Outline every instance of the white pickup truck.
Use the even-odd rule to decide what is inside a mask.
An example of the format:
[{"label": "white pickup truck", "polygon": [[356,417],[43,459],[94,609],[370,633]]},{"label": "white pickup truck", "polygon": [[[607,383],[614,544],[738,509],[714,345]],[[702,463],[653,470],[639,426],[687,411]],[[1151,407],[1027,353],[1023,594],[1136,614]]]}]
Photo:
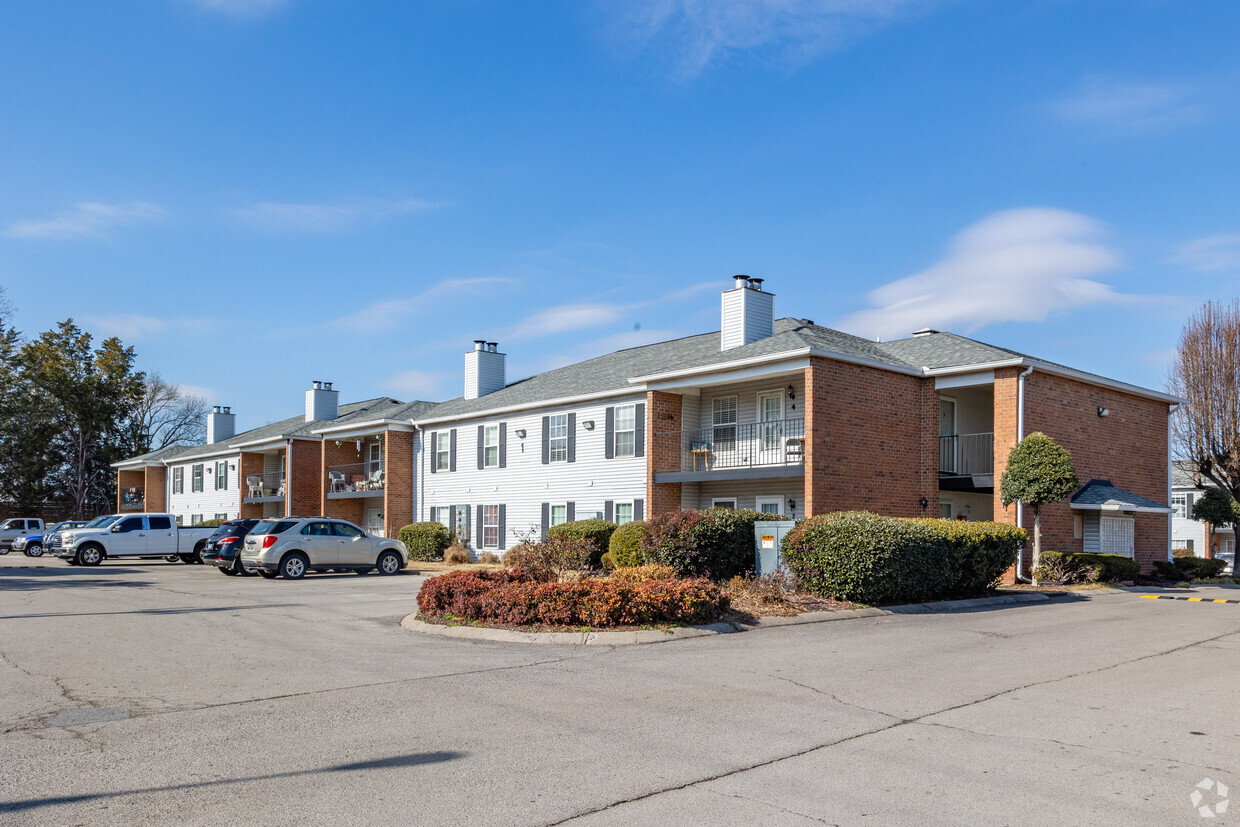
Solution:
[{"label": "white pickup truck", "polygon": [[48,550],[53,555],[65,560],[71,565],[97,566],[107,558],[158,558],[179,559],[187,563],[198,560],[209,536],[216,530],[213,526],[180,528],[172,515],[163,513],[115,515],[94,528],[69,529],[52,538]]},{"label": "white pickup truck", "polygon": [[42,519],[26,518],[11,518],[0,523],[0,554],[7,554],[12,548],[13,540],[20,536],[24,537],[34,533],[41,533],[45,527]]}]

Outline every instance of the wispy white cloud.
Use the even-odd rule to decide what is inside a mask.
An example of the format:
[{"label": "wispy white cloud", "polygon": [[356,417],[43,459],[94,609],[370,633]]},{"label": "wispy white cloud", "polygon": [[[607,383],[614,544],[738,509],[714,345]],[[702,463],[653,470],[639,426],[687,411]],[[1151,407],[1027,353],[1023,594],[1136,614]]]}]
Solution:
[{"label": "wispy white cloud", "polygon": [[171,332],[201,333],[210,329],[210,323],[205,320],[190,318],[159,317],[141,314],[104,314],[84,316],[83,321],[87,322],[92,330],[104,337],[116,336],[126,343],[157,338]]},{"label": "wispy white cloud", "polygon": [[610,3],[602,5],[620,44],[663,54],[681,79],[691,79],[709,67],[739,55],[762,58],[796,66],[840,48],[858,36],[934,6],[944,5],[945,0],[632,0],[626,3]]},{"label": "wispy white cloud", "polygon": [[923,327],[969,331],[997,322],[1042,320],[1053,313],[1089,306],[1131,302],[1143,298],[1115,292],[1112,287],[1089,278],[1120,266],[1120,254],[1099,241],[1103,231],[1099,222],[1081,214],[1050,208],[1024,208],[994,213],[962,231],[953,240],[944,259],[928,269],[876,288],[867,296],[874,307],[856,312],[837,323],[842,329],[871,337],[902,336]]},{"label": "wispy white cloud", "polygon": [[160,206],[145,202],[133,202],[126,204],[110,204],[98,202],[79,202],[72,208],[45,219],[31,219],[19,220],[6,229],[5,235],[10,237],[57,240],[97,240],[106,238],[110,231],[117,228],[162,220],[168,213]]},{"label": "wispy white cloud", "polygon": [[191,4],[204,10],[238,18],[252,18],[264,16],[279,10],[287,4],[287,0],[188,0]]},{"label": "wispy white cloud", "polygon": [[410,399],[424,399],[433,400],[443,398],[442,390],[446,377],[441,373],[416,370],[408,370],[388,377],[380,382],[380,387],[399,395],[403,398]]},{"label": "wispy white cloud", "polygon": [[1098,76],[1086,77],[1075,92],[1050,104],[1050,111],[1062,120],[1124,130],[1181,126],[1201,121],[1205,109],[1197,99],[1197,90],[1189,84],[1170,82],[1137,82],[1121,81]]},{"label": "wispy white cloud", "polygon": [[1200,272],[1209,272],[1240,269],[1240,233],[1226,233],[1196,239],[1185,243],[1171,261]]},{"label": "wispy white cloud", "polygon": [[434,209],[437,205],[418,199],[403,199],[394,201],[362,200],[333,203],[292,203],[266,202],[226,210],[228,215],[259,231],[283,234],[332,234],[350,231],[366,223],[373,223],[401,215],[423,213]]},{"label": "wispy white cloud", "polygon": [[179,390],[186,396],[199,398],[210,404],[214,404],[220,398],[216,389],[208,387],[196,385],[180,383],[176,383]]},{"label": "wispy white cloud", "polygon": [[407,298],[378,302],[359,311],[331,321],[332,327],[347,328],[354,334],[379,334],[399,325],[407,325],[413,318],[436,311],[434,298],[452,295],[452,307],[459,308],[463,297],[471,298],[483,295],[486,289],[502,284],[513,284],[515,280],[504,277],[481,277],[462,279],[450,279],[435,284],[418,294]]},{"label": "wispy white cloud", "polygon": [[598,303],[583,303],[557,306],[533,314],[517,325],[507,334],[510,338],[519,339],[537,338],[577,330],[611,324],[619,319],[626,308],[621,305]]}]

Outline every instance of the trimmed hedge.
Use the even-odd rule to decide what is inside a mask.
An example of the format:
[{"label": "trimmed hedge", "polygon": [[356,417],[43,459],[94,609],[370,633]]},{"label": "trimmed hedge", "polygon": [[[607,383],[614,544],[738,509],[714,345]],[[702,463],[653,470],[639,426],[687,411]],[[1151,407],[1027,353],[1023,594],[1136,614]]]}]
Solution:
[{"label": "trimmed hedge", "polygon": [[895,518],[864,512],[841,512],[807,518],[786,535],[782,545],[782,559],[804,587],[823,596],[871,604],[917,602],[979,592],[990,586],[1011,566],[1028,537],[1022,529],[998,523]]},{"label": "trimmed hedge", "polygon": [[214,519],[203,520],[197,523],[195,523],[193,527],[219,527],[224,521],[218,518],[212,518]]},{"label": "trimmed hedge", "polygon": [[613,522],[596,518],[568,522],[550,527],[547,531],[547,539],[561,538],[566,540],[584,542],[590,545],[589,565],[594,568],[601,568],[601,555],[609,550],[610,539],[618,526]]},{"label": "trimmed hedge", "polygon": [[1214,578],[1222,574],[1227,565],[1227,561],[1216,558],[1186,557],[1175,557],[1172,562],[1162,561],[1157,561],[1153,564],[1157,573],[1164,578],[1177,581]]},{"label": "trimmed hedge", "polygon": [[417,596],[420,613],[435,618],[450,616],[457,619],[519,625],[541,624],[578,627],[598,627],[675,622],[695,624],[712,621],[728,608],[728,599],[715,584],[701,578],[627,581],[591,579],[568,583],[544,582],[529,578],[522,569],[454,572],[430,579],[423,584]]},{"label": "trimmed hedge", "polygon": [[759,520],[786,520],[782,515],[772,515],[746,509],[713,508],[701,511],[691,509],[657,515],[646,522],[645,531],[640,543],[643,562],[657,562],[673,567],[681,576],[702,576],[721,581],[751,572],[755,569],[754,523]]},{"label": "trimmed hedge", "polygon": [[419,522],[401,527],[398,538],[405,546],[411,561],[436,561],[442,559],[444,553],[452,543],[453,536],[448,528],[437,522]]},{"label": "trimmed hedge", "polygon": [[1061,558],[1093,568],[1096,573],[1096,580],[1102,582],[1135,580],[1140,574],[1140,564],[1133,559],[1120,555],[1095,553],[1042,551],[1042,559]]},{"label": "trimmed hedge", "polygon": [[639,566],[645,562],[641,550],[641,543],[645,533],[646,521],[632,521],[618,527],[611,535],[608,552],[615,568],[629,568]]}]

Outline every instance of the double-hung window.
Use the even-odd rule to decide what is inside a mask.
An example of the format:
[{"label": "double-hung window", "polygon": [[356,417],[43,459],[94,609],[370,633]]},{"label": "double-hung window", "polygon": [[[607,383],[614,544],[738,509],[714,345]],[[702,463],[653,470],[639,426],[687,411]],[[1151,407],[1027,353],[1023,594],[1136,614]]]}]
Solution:
[{"label": "double-hung window", "polygon": [[483,430],[484,437],[483,454],[483,462],[484,468],[498,467],[499,463],[499,424],[485,426]]},{"label": "double-hung window", "polygon": [[204,466],[200,464],[192,466],[192,492],[202,492],[204,489]]},{"label": "double-hung window", "polygon": [[563,524],[567,522],[567,504],[550,505],[550,525],[555,526]]},{"label": "double-hung window", "polygon": [[482,511],[482,532],[481,543],[483,548],[499,548],[499,505],[484,505],[480,507]]},{"label": "double-hung window", "polygon": [[227,490],[228,486],[228,482],[227,473],[228,467],[226,462],[217,462],[215,470],[215,486],[216,490]]},{"label": "double-hung window", "polygon": [[616,525],[621,525],[633,521],[633,503],[629,502],[627,503],[616,503],[614,513]]},{"label": "double-hung window", "polygon": [[732,451],[736,449],[737,427],[737,396],[719,397],[712,400],[712,418],[714,447],[716,451]]},{"label": "double-hung window", "polygon": [[1183,519],[1189,516],[1187,508],[1187,494],[1172,494],[1171,503],[1174,517]]},{"label": "double-hung window", "polygon": [[184,489],[184,467],[175,467],[173,470],[173,479],[172,492],[175,494],[182,494]]},{"label": "double-hung window", "polygon": [[549,432],[549,462],[568,462],[568,414],[563,414],[548,416]]},{"label": "double-hung window", "polygon": [[452,506],[440,506],[432,508],[431,522],[437,522],[449,529],[450,531],[454,529],[453,520],[453,510]]},{"label": "double-hung window", "polygon": [[435,458],[435,467],[437,471],[448,471],[450,467],[451,441],[451,432],[440,432],[436,435]]},{"label": "double-hung window", "polygon": [[635,436],[636,420],[635,413],[636,405],[625,405],[615,407],[615,418],[614,453],[615,457],[635,457]]},{"label": "double-hung window", "polygon": [[191,516],[191,526],[197,526],[202,522],[203,518],[203,514],[195,514]]}]

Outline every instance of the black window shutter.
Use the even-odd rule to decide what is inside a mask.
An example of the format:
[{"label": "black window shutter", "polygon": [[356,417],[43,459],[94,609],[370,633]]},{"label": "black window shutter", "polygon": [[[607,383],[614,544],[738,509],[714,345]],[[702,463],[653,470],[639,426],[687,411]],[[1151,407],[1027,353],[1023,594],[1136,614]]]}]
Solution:
[{"label": "black window shutter", "polygon": [[437,473],[437,432],[429,432],[428,437],[430,448],[430,473]]},{"label": "black window shutter", "polygon": [[1193,514],[1194,494],[1192,493],[1186,493],[1186,516],[1191,519]]},{"label": "black window shutter", "polygon": [[481,471],[484,467],[484,426],[480,424],[477,428],[477,469]]},{"label": "black window shutter", "polygon": [[464,513],[463,525],[465,536],[462,540],[467,546],[471,542],[471,538],[469,537],[471,522],[470,516],[471,508],[469,505],[463,505]]},{"label": "black window shutter", "polygon": [[549,440],[549,423],[550,417],[545,415],[542,419],[542,464],[548,464],[550,459]]},{"label": "black window shutter", "polygon": [[611,500],[605,500],[604,519],[608,521],[612,521],[614,516],[614,502]]},{"label": "black window shutter", "polygon": [[476,527],[475,544],[477,548],[481,549],[484,541],[483,522],[483,518],[484,510],[483,506],[479,505],[476,510]]},{"label": "black window shutter", "polygon": [[450,434],[450,447],[449,470],[453,472],[457,471],[457,463],[456,459],[457,451],[457,429],[451,429]]},{"label": "black window shutter", "polygon": [[633,503],[633,519],[636,521],[644,520],[644,499],[635,499]]},{"label": "black window shutter", "polygon": [[1189,552],[1194,551],[1194,540],[1190,539],[1186,541],[1187,545],[1186,547]]},{"label": "black window shutter", "polygon": [[575,520],[575,502],[570,501],[566,503],[566,521],[571,522]]},{"label": "black window shutter", "polygon": [[499,426],[499,468],[506,468],[506,423],[501,422]]},{"label": "black window shutter", "polygon": [[634,441],[634,453],[635,457],[644,457],[645,453],[645,403],[639,403],[635,406],[634,423],[635,430]]},{"label": "black window shutter", "polygon": [[550,518],[550,504],[544,501],[541,506],[541,538],[544,542],[547,537],[547,531]]},{"label": "black window shutter", "polygon": [[576,434],[575,429],[576,417],[575,413],[569,413],[567,419],[568,424],[567,445],[567,461],[571,463],[575,462],[575,452]]},{"label": "black window shutter", "polygon": [[605,459],[614,459],[615,425],[615,411],[614,407],[610,406],[605,409]]},{"label": "black window shutter", "polygon": [[506,548],[506,504],[499,504],[498,509],[498,547],[502,549]]}]

